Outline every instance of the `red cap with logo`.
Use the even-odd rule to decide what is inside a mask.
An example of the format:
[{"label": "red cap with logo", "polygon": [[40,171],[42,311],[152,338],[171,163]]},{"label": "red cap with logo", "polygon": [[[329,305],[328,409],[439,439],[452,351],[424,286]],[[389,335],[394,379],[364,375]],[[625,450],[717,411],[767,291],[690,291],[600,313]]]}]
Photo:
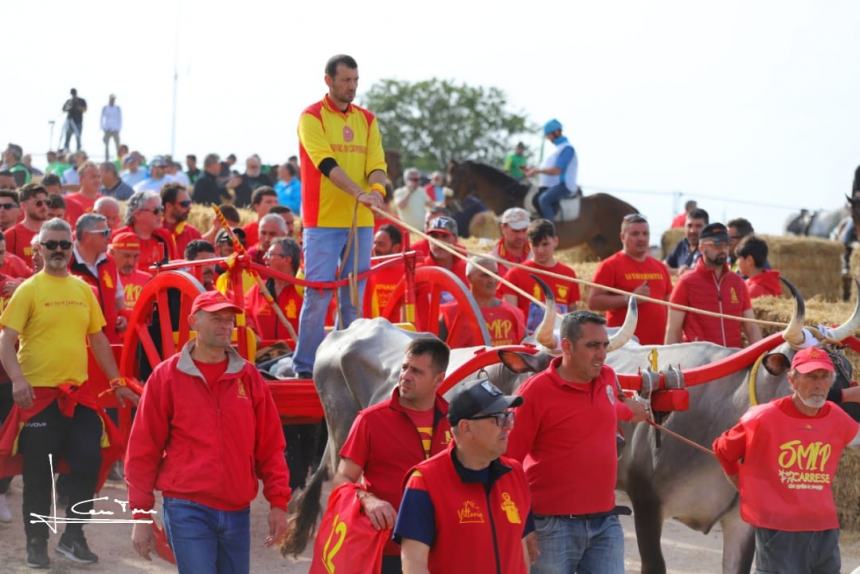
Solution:
[{"label": "red cap with logo", "polygon": [[229,300],[221,293],[217,291],[206,291],[196,297],[192,305],[190,313],[192,315],[199,311],[216,312],[221,310],[228,309],[238,314],[244,311]]},{"label": "red cap with logo", "polygon": [[826,351],[818,347],[810,347],[797,352],[792,359],[792,368],[803,374],[806,374],[819,369],[824,369],[830,372],[835,372],[834,366]]},{"label": "red cap with logo", "polygon": [[141,247],[140,239],[133,232],[123,232],[114,236],[111,242],[111,247],[116,250],[140,251]]}]

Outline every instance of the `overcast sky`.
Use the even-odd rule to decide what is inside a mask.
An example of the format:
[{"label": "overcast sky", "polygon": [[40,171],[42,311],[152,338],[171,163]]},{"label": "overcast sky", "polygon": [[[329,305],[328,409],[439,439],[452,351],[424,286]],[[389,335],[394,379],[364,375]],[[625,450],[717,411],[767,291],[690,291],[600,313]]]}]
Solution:
[{"label": "overcast sky", "polygon": [[[103,154],[98,119],[109,93],[116,93],[124,114],[123,140],[147,155],[170,152],[174,65],[178,73],[175,154],[236,153],[241,159],[255,151],[271,164],[298,152],[295,131],[298,113],[324,93],[322,68],[329,55],[344,51],[358,59],[361,91],[383,77],[413,80],[441,77],[504,89],[514,110],[524,111],[536,125],[557,116],[580,157],[580,181],[586,188],[613,189],[649,216],[656,231],[666,227],[673,211],[672,191],[700,200],[716,219],[747,215],[758,230],[778,233],[791,207],[836,208],[843,204],[860,158],[860,79],[858,75],[860,3],[798,1],[722,2],[659,1],[473,2],[273,2],[151,1],[137,4],[100,1],[70,3],[50,0],[4,6],[5,75],[0,96],[0,140],[17,142],[34,155],[57,145],[64,115],[59,111],[72,86],[90,105],[84,120],[84,146],[95,158]],[[526,139],[537,156],[541,137]],[[747,206],[734,201],[757,202],[768,206]],[[49,120],[57,121],[51,141]]]}]

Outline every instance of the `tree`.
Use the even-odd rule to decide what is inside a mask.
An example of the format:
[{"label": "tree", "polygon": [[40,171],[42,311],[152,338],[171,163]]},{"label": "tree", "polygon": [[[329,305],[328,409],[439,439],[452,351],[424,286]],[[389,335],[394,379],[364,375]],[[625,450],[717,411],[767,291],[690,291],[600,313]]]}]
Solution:
[{"label": "tree", "polygon": [[506,94],[497,87],[475,87],[435,78],[413,83],[391,79],[384,79],[373,85],[363,98],[363,102],[378,118],[384,145],[387,149],[399,149],[403,165],[428,171],[443,169],[450,159],[471,159],[500,166],[515,136],[532,128],[525,115],[508,111]]}]

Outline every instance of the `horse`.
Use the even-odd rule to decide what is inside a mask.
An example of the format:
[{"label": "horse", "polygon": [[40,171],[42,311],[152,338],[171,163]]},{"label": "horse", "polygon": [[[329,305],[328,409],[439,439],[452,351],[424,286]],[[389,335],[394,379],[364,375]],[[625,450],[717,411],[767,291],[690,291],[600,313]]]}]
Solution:
[{"label": "horse", "polygon": [[[633,206],[609,194],[599,193],[581,197],[578,217],[563,222],[557,218],[555,222],[559,239],[559,248],[566,248],[585,243],[602,259],[614,254],[622,248],[620,237],[621,224],[624,216],[639,212]],[[448,171],[449,185],[454,193],[448,204],[454,208],[469,197],[475,197],[499,216],[508,208],[519,207],[535,212],[535,206],[526,205],[526,198],[531,190],[530,186],[518,181],[492,166],[472,161],[459,162],[451,160]]]},{"label": "horse", "polygon": [[798,213],[792,213],[786,221],[784,228],[785,233],[802,236],[820,237],[826,239],[833,239],[832,235],[834,231],[844,219],[850,216],[850,211],[844,207],[834,210],[821,210],[811,211],[803,209]]}]

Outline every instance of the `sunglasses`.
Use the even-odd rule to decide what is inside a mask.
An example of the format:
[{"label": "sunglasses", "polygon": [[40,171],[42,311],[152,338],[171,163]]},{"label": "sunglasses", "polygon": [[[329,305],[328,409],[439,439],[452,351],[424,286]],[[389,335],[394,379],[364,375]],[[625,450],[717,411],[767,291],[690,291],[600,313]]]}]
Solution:
[{"label": "sunglasses", "polygon": [[33,204],[37,207],[41,207],[47,205],[47,201],[43,200],[36,200]]},{"label": "sunglasses", "polygon": [[177,204],[184,208],[187,208],[191,206],[192,205],[192,201],[190,200],[183,200],[185,201],[181,201],[177,202]]},{"label": "sunglasses", "polygon": [[18,207],[18,205],[14,203],[4,203],[0,204],[0,209],[9,210],[13,209]]},{"label": "sunglasses", "polygon": [[110,229],[104,229],[102,230],[87,230],[86,232],[88,233],[101,235],[105,239],[109,237],[111,232]]},{"label": "sunglasses", "polygon": [[72,242],[67,240],[48,240],[50,241],[40,242],[41,245],[50,251],[55,251],[58,247],[64,251],[71,249],[72,245]]},{"label": "sunglasses", "polygon": [[515,415],[515,411],[507,411],[503,412],[497,413],[471,418],[470,420],[494,419],[497,426],[501,428],[504,428],[512,425],[514,421]]},{"label": "sunglasses", "polygon": [[157,208],[149,209],[143,209],[140,211],[149,212],[155,215],[161,215],[164,211],[162,207],[155,207]]}]

